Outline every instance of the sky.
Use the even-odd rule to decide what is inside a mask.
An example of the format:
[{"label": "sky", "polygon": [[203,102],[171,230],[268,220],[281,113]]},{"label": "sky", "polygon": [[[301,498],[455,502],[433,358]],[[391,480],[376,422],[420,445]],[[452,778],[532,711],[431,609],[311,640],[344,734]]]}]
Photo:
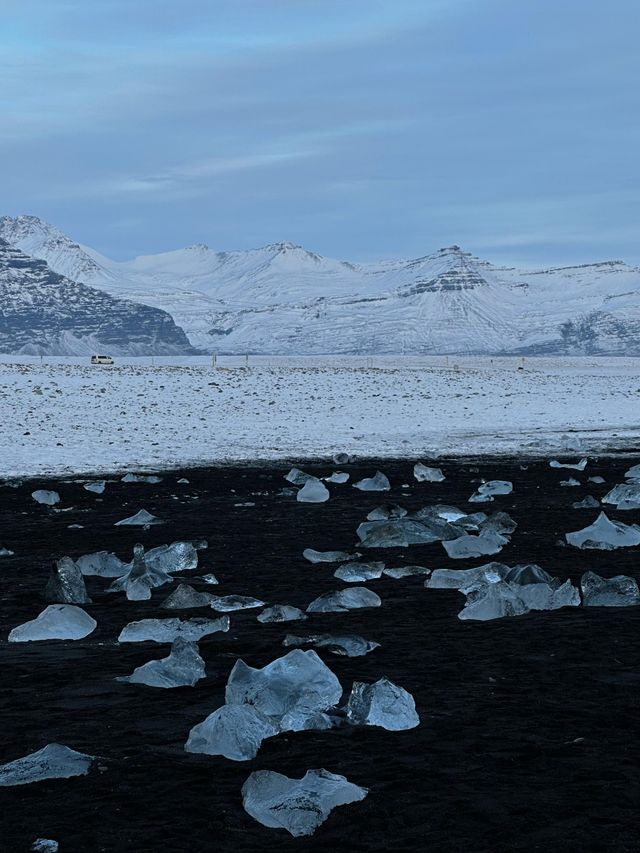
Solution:
[{"label": "sky", "polygon": [[640,264],[640,62],[638,58],[639,0],[243,0],[0,0],[0,215],[35,214],[50,221],[77,240],[117,260],[203,242],[216,249],[243,249],[287,239],[330,257],[357,261],[420,256],[455,243],[491,261],[537,265],[619,259]]}]

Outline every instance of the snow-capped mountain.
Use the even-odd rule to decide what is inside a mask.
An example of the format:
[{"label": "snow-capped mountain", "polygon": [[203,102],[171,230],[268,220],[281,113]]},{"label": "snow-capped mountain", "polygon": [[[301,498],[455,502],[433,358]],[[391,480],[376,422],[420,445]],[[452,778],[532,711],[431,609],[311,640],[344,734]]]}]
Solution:
[{"label": "snow-capped mountain", "polygon": [[0,352],[36,354],[75,354],[104,351],[114,354],[166,353],[166,354],[194,352],[184,333],[168,314],[157,309],[113,297],[106,293],[53,272],[45,261],[30,257],[0,238]]},{"label": "snow-capped mountain", "polygon": [[115,295],[166,310],[186,332],[193,345],[207,352],[310,353],[450,353],[640,354],[640,269],[618,261],[528,271],[491,264],[453,246],[420,258],[361,265],[329,259],[290,243],[278,243],[248,251],[216,251],[200,245],[117,263],[74,241],[37,217],[0,218],[0,237],[47,262],[53,269]]}]

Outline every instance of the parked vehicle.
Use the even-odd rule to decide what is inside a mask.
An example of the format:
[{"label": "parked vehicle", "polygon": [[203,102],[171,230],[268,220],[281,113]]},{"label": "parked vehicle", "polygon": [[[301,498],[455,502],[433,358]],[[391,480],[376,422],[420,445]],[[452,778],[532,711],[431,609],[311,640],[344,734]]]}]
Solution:
[{"label": "parked vehicle", "polygon": [[112,357],[108,355],[91,355],[91,365],[113,365],[114,361]]}]

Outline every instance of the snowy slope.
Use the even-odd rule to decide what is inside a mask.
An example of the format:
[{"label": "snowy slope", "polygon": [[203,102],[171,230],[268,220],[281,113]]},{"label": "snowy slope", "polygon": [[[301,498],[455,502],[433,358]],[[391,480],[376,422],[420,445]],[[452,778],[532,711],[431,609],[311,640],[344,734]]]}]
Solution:
[{"label": "snowy slope", "polygon": [[118,296],[168,311],[193,344],[206,352],[305,353],[457,353],[640,354],[640,269],[616,261],[572,267],[525,271],[493,265],[453,246],[414,260],[358,265],[325,258],[292,243],[278,243],[248,251],[219,252],[202,245],[117,263],[77,243],[52,226],[35,217],[0,218],[0,237],[49,263],[57,271]]},{"label": "snowy slope", "polygon": [[115,354],[162,353],[188,353],[192,350],[185,335],[168,314],[146,306],[115,298],[104,292],[73,281],[52,271],[44,261],[32,258],[0,238],[0,352],[42,354],[72,354],[104,351]]}]

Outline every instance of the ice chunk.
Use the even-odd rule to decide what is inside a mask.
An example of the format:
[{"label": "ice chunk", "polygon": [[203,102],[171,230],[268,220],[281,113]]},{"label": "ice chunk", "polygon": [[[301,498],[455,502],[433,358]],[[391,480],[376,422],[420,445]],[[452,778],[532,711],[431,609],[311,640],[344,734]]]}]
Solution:
[{"label": "ice chunk", "polygon": [[588,494],[582,501],[573,502],[572,507],[575,509],[586,509],[599,508],[600,504],[598,500]]},{"label": "ice chunk", "polygon": [[356,559],[362,556],[358,553],[351,555],[343,551],[327,551],[323,552],[308,548],[303,551],[303,557],[313,563],[321,563],[325,562],[329,563],[336,562],[342,562]]},{"label": "ice chunk", "polygon": [[383,504],[371,510],[367,516],[367,521],[373,521],[386,520],[392,518],[401,518],[407,516],[407,510],[396,504]]},{"label": "ice chunk", "polygon": [[32,853],[58,853],[59,849],[59,844],[57,841],[50,839],[38,838],[33,843],[31,847]]},{"label": "ice chunk", "polygon": [[162,477],[154,475],[143,475],[128,473],[120,479],[125,483],[139,483],[156,484],[162,482]]},{"label": "ice chunk", "polygon": [[636,479],[640,479],[640,464],[634,466],[627,470],[625,474],[625,478],[634,480]]},{"label": "ice chunk", "polygon": [[127,573],[114,580],[107,590],[108,593],[124,591],[128,600],[134,601],[147,600],[151,598],[151,589],[162,586],[173,581],[171,577],[163,571],[146,562],[143,545],[137,544],[134,547],[134,555],[131,567]]},{"label": "ice chunk", "polygon": [[266,716],[283,731],[300,731],[306,729],[318,714],[336,705],[342,696],[342,688],[338,679],[313,650],[305,651],[295,649],[260,669],[249,666],[241,659],[237,660],[229,676],[225,693],[226,704],[231,705],[249,704]]},{"label": "ice chunk", "polygon": [[192,728],[185,746],[187,752],[214,755],[221,755],[230,760],[243,761],[255,758],[263,740],[279,734],[279,728],[266,716],[250,704],[232,705],[227,704],[217,709],[203,721]]},{"label": "ice chunk", "polygon": [[486,533],[495,533],[507,536],[514,532],[517,528],[517,524],[506,512],[496,512],[487,518],[480,526],[481,532]]},{"label": "ice chunk", "polygon": [[588,478],[588,481],[593,483],[596,484],[603,484],[607,481],[601,476],[597,475],[598,476],[593,476]]},{"label": "ice chunk", "polygon": [[275,604],[265,609],[257,616],[257,620],[262,623],[277,623],[309,619],[303,611],[296,607],[288,605]]},{"label": "ice chunk", "polygon": [[285,477],[286,480],[294,485],[304,486],[307,481],[317,479],[312,475],[306,473],[297,468],[292,468]]},{"label": "ice chunk", "polygon": [[313,478],[309,478],[298,492],[295,499],[300,502],[320,503],[328,500],[330,496],[329,491],[319,479]]},{"label": "ice chunk", "polygon": [[415,479],[419,482],[441,482],[445,480],[445,477],[440,468],[435,468],[426,466],[422,463],[419,462],[414,465],[413,471]]},{"label": "ice chunk", "polygon": [[363,479],[358,482],[353,484],[353,487],[363,491],[388,491],[391,487],[389,480],[384,473],[377,471],[373,477]]},{"label": "ice chunk", "polygon": [[307,613],[322,612],[339,612],[356,609],[381,606],[381,600],[378,595],[364,587],[354,587],[326,593],[313,600],[307,607]]},{"label": "ice chunk", "polygon": [[64,745],[57,743],[52,743],[39,750],[21,758],[0,766],[0,786],[4,787],[28,784],[51,779],[63,779],[87,774],[95,758],[89,755],[78,752]]},{"label": "ice chunk", "polygon": [[83,574],[80,569],[70,557],[64,557],[56,562],[52,568],[50,577],[45,589],[45,600],[58,603],[81,604],[87,604],[91,602],[86,590]]},{"label": "ice chunk", "polygon": [[176,482],[179,484],[188,484],[191,482],[186,478],[179,478]]},{"label": "ice chunk", "polygon": [[6,557],[13,556],[14,554],[15,553],[11,550],[0,546],[0,557]]},{"label": "ice chunk", "polygon": [[350,476],[347,472],[336,471],[338,472],[333,472],[330,476],[323,478],[326,482],[338,484],[343,484],[349,481]]},{"label": "ice chunk", "polygon": [[197,643],[178,637],[172,644],[169,656],[162,659],[150,661],[136,668],[130,676],[119,677],[115,680],[161,688],[172,688],[184,686],[193,686],[205,676],[205,664],[199,652]]},{"label": "ice chunk", "polygon": [[209,593],[197,591],[190,586],[184,583],[179,585],[159,606],[164,609],[184,609],[210,606],[215,596]]},{"label": "ice chunk", "polygon": [[83,487],[86,491],[97,494],[103,494],[105,490],[106,484],[106,480],[100,480],[83,484]]},{"label": "ice chunk", "polygon": [[384,562],[351,562],[342,565],[334,572],[334,576],[346,582],[365,582],[369,580],[380,578],[385,567]]},{"label": "ice chunk", "polygon": [[239,610],[255,608],[264,606],[265,602],[259,599],[247,596],[235,595],[221,596],[223,597],[214,596],[211,602],[211,608],[219,612],[229,612]]},{"label": "ice chunk", "polygon": [[210,585],[218,585],[219,581],[213,573],[209,573],[201,577],[202,581]]},{"label": "ice chunk", "polygon": [[636,509],[640,508],[640,481],[637,483],[633,483],[617,485],[602,498],[602,503],[615,505],[619,510]]},{"label": "ice chunk", "polygon": [[576,487],[581,485],[579,481],[574,478],[569,478],[568,480],[560,481],[559,485],[562,487]]},{"label": "ice chunk", "polygon": [[621,522],[609,520],[605,513],[601,512],[595,522],[582,530],[568,533],[564,536],[569,544],[582,549],[591,549],[612,550],[619,547],[628,547],[640,544],[640,525],[627,525]]},{"label": "ice chunk", "polygon": [[128,572],[131,568],[130,564],[125,563],[114,554],[106,551],[101,551],[94,553],[81,556],[76,562],[83,575],[88,576],[113,577],[120,577]]},{"label": "ice chunk", "polygon": [[199,641],[202,637],[219,632],[228,632],[230,625],[229,617],[225,616],[214,620],[203,618],[198,618],[182,621],[178,618],[156,619],[152,618],[131,622],[124,627],[118,637],[118,642],[140,642],[151,641],[159,643],[172,643],[180,637],[188,641]]},{"label": "ice chunk", "polygon": [[349,657],[359,657],[367,654],[376,648],[380,647],[380,644],[357,635],[344,635],[318,634],[299,636],[288,634],[283,641],[283,646],[299,646],[310,644],[318,648],[322,648],[334,654]]},{"label": "ice chunk", "polygon": [[352,784],[343,776],[321,769],[308,771],[302,779],[293,779],[273,771],[263,770],[252,772],[242,787],[243,806],[249,815],[266,827],[286,830],[295,837],[312,835],[318,826],[324,822],[335,807],[363,800],[368,793],[367,789]]},{"label": "ice chunk", "polygon": [[554,585],[539,582],[523,585],[501,581],[497,583],[480,585],[466,590],[467,599],[464,609],[457,615],[460,620],[488,620],[524,614],[532,610],[553,610],[568,606],[580,606],[579,591],[568,581],[559,586],[556,578]]},{"label": "ice chunk", "polygon": [[640,605],[640,593],[637,581],[629,576],[619,575],[609,578],[604,578],[590,571],[582,575],[581,584],[583,598],[583,605],[588,606],[635,606]]},{"label": "ice chunk", "polygon": [[513,490],[513,486],[510,481],[492,480],[481,484],[473,495],[469,498],[469,502],[483,502],[492,500],[494,495],[503,495],[510,494]]},{"label": "ice chunk", "polygon": [[[198,563],[198,542],[178,541],[167,545],[163,545],[149,550],[145,555],[147,565],[156,570],[162,571],[169,574],[197,569]],[[208,547],[205,542],[204,548]]]},{"label": "ice chunk", "polygon": [[420,720],[415,708],[415,702],[410,693],[394,684],[385,677],[372,684],[354,682],[346,707],[347,721],[353,725],[363,725],[376,726],[392,731],[409,730],[419,725]]},{"label": "ice chunk", "polygon": [[553,460],[549,462],[550,467],[558,469],[569,469],[579,471],[584,471],[588,462],[587,458],[583,458],[577,463],[561,463],[557,460]]},{"label": "ice chunk", "polygon": [[495,562],[491,562],[478,567],[465,570],[441,569],[434,570],[429,578],[425,583],[425,587],[440,589],[463,589],[483,584],[496,583],[503,579],[510,570],[508,566]]},{"label": "ice chunk", "polygon": [[428,568],[416,565],[409,565],[407,566],[386,568],[382,571],[384,575],[397,579],[401,579],[407,577],[422,575],[423,576],[427,576],[432,572]]},{"label": "ice chunk", "polygon": [[442,543],[449,557],[453,559],[461,559],[495,554],[500,552],[502,548],[509,540],[504,536],[498,533],[482,531],[478,536],[466,534],[454,540],[446,541]]},{"label": "ice chunk", "polygon": [[60,502],[61,498],[58,492],[49,490],[37,490],[32,493],[32,497],[37,503],[49,506],[53,506]]},{"label": "ice chunk", "polygon": [[406,517],[381,521],[363,522],[357,529],[357,534],[363,547],[374,548],[399,547],[407,547],[414,544],[429,544],[433,542],[458,538],[465,530],[453,525],[440,518],[427,517],[423,518]]},{"label": "ice chunk", "polygon": [[155,525],[164,523],[162,520],[146,511],[145,509],[141,509],[135,515],[116,522],[114,526],[140,526],[147,527],[151,525]]},{"label": "ice chunk", "polygon": [[339,452],[333,455],[332,460],[336,465],[344,465],[348,464],[353,461],[353,456],[345,452]]},{"label": "ice chunk", "polygon": [[25,642],[57,639],[64,640],[77,640],[85,638],[94,631],[97,626],[96,621],[81,608],[70,604],[54,604],[48,606],[33,620],[15,627],[10,633],[8,638],[9,642]]}]

